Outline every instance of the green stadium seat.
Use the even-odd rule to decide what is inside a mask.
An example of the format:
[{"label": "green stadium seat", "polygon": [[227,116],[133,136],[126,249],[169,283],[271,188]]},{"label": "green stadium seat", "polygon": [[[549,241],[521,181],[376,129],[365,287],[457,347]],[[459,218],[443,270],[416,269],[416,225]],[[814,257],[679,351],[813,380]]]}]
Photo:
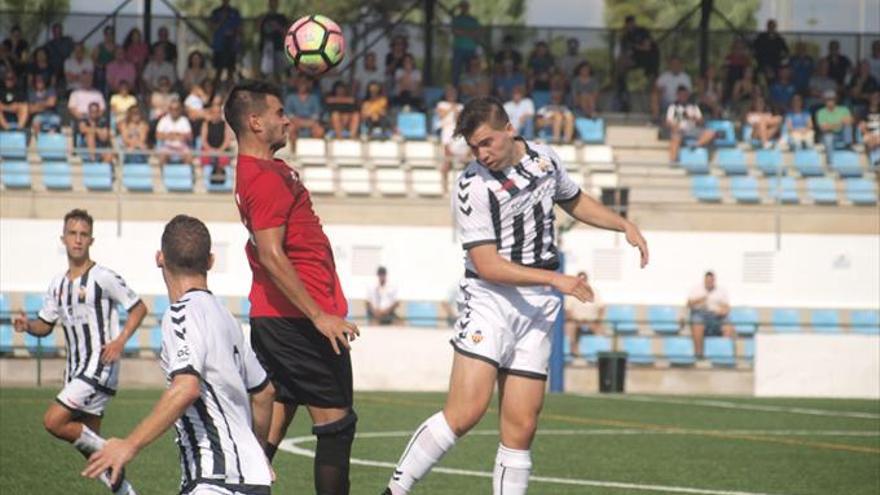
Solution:
[{"label": "green stadium seat", "polygon": [[590,362],[596,362],[598,359],[598,353],[611,351],[612,346],[611,339],[605,336],[589,335],[582,335],[579,339],[579,349],[583,357]]},{"label": "green stadium seat", "polygon": [[759,321],[758,311],[755,308],[745,307],[735,307],[730,309],[729,320],[738,335],[753,335],[757,332]]},{"label": "green stadium seat", "polygon": [[678,334],[681,328],[677,309],[672,306],[650,306],[648,309],[648,315],[649,325],[654,333],[668,335],[673,334]]},{"label": "green stadium seat", "polygon": [[653,364],[655,360],[652,349],[652,343],[650,338],[638,336],[627,336],[622,339],[622,348],[628,354],[627,359],[629,363],[638,364]]},{"label": "green stadium seat", "polygon": [[420,327],[437,327],[439,319],[439,313],[437,305],[433,302],[413,301],[407,301],[405,304],[405,312],[407,324],[411,326]]},{"label": "green stadium seat", "polygon": [[772,311],[771,322],[773,327],[773,331],[777,333],[796,333],[801,331],[801,326],[799,314],[797,310],[788,308],[777,308]]},{"label": "green stadium seat", "polygon": [[839,319],[839,314],[837,310],[821,309],[816,309],[811,311],[811,325],[814,332],[821,333],[839,333],[841,330]]},{"label": "green stadium seat", "polygon": [[855,310],[850,313],[850,323],[852,332],[864,334],[880,334],[880,313],[876,310]]},{"label": "green stadium seat", "polygon": [[638,326],[636,316],[635,307],[630,305],[609,305],[606,314],[606,320],[615,333],[622,334],[633,334],[638,332]]},{"label": "green stadium seat", "polygon": [[731,367],[736,365],[736,361],[734,343],[732,339],[725,337],[706,337],[704,342],[705,356],[714,366],[727,367]]},{"label": "green stadium seat", "polygon": [[716,163],[728,176],[735,175],[744,175],[748,173],[748,170],[744,154],[739,148],[728,148],[726,149],[718,149],[716,156]]},{"label": "green stadium seat", "polygon": [[662,338],[663,355],[672,365],[687,366],[695,364],[696,358],[693,343],[690,337],[674,336]]}]

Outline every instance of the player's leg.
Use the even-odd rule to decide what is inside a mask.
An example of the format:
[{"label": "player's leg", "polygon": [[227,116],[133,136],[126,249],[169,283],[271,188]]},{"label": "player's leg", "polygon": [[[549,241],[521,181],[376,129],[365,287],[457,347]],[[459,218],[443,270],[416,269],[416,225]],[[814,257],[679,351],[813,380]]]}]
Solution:
[{"label": "player's leg", "polygon": [[694,345],[695,355],[699,358],[701,358],[703,354],[703,347],[706,328],[705,319],[701,311],[697,310],[693,310],[691,317],[691,332]]},{"label": "player's leg", "polygon": [[313,469],[316,494],[321,495],[341,495],[348,494],[350,489],[349,475],[351,450],[356,430],[357,416],[351,407],[324,407],[308,406],[308,410],[313,422],[312,432],[317,436],[317,442]]},{"label": "player's leg", "polygon": [[679,150],[682,140],[682,133],[679,131],[673,129],[669,142],[669,158],[670,162],[674,163],[678,161],[678,154]]},{"label": "player's leg", "polygon": [[266,455],[271,463],[279,445],[286,435],[288,429],[295,415],[297,405],[283,402],[275,401],[273,404],[273,410],[267,441]]},{"label": "player's leg", "polygon": [[543,378],[529,377],[505,373],[499,373],[499,393],[500,415],[499,419],[500,439],[493,476],[493,494],[525,495],[527,489],[530,472],[532,466],[530,449],[537,427],[539,414],[542,408],[546,383]]}]

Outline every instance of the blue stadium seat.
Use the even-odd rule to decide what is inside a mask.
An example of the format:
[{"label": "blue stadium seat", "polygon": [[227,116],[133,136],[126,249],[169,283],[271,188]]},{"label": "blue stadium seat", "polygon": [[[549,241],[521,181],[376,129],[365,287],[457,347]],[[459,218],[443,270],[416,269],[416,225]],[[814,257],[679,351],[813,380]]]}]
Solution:
[{"label": "blue stadium seat", "polygon": [[[5,354],[12,351],[13,343],[13,328],[11,324],[7,322],[0,322],[0,354]],[[11,321],[12,316],[10,304],[7,295],[0,293],[0,321]]]},{"label": "blue stadium seat", "polygon": [[855,310],[850,313],[850,323],[852,332],[864,334],[880,334],[880,312],[873,310]]},{"label": "blue stadium seat", "polygon": [[579,338],[579,349],[583,357],[590,362],[594,362],[598,360],[598,353],[603,352],[607,352],[611,350],[612,346],[610,338],[604,336],[590,335],[584,335]]},{"label": "blue stadium seat", "polygon": [[226,172],[225,181],[221,184],[215,184],[211,183],[211,166],[203,166],[203,175],[206,188],[208,192],[230,192],[233,190],[235,166],[230,165],[225,168]]},{"label": "blue stadium seat", "polygon": [[37,146],[37,151],[42,160],[47,161],[66,161],[68,157],[67,137],[60,133],[38,133],[36,142]]},{"label": "blue stadium seat", "polygon": [[47,189],[54,190],[70,190],[72,187],[71,168],[70,164],[65,161],[44,161],[41,165],[43,182]]},{"label": "blue stadium seat", "polygon": [[674,337],[667,337],[663,339],[663,355],[672,365],[692,365],[696,362],[696,358],[692,339],[688,337],[672,336]]},{"label": "blue stadium seat", "polygon": [[868,163],[869,169],[876,170],[880,169],[880,148],[876,148],[868,152]]},{"label": "blue stadium seat", "polygon": [[589,118],[580,117],[575,119],[575,128],[580,140],[589,144],[605,144],[605,124],[604,119],[600,118],[589,119]]},{"label": "blue stadium seat", "polygon": [[27,134],[23,131],[0,131],[0,158],[7,160],[26,160],[27,156]]},{"label": "blue stadium seat", "polygon": [[798,311],[794,309],[783,308],[779,308],[772,311],[771,321],[773,326],[773,331],[777,333],[796,333],[801,331],[800,317]]},{"label": "blue stadium seat", "polygon": [[418,327],[438,327],[439,313],[437,305],[431,302],[417,301],[407,301],[405,305],[405,314],[408,325]]},{"label": "blue stadium seat", "polygon": [[193,192],[193,169],[191,165],[185,164],[170,163],[163,165],[162,170],[163,182],[166,189],[172,192]]},{"label": "blue stadium seat", "polygon": [[52,344],[53,339],[51,335],[44,337],[37,337],[27,333],[24,333],[24,344],[29,354],[34,355],[40,354],[41,355],[52,354],[54,347]]},{"label": "blue stadium seat", "polygon": [[616,333],[625,334],[638,333],[638,325],[636,322],[636,314],[635,307],[630,305],[609,305],[606,314],[606,319],[611,327]]},{"label": "blue stadium seat", "polygon": [[742,141],[747,144],[748,144],[753,148],[760,148],[762,144],[760,140],[756,138],[753,138],[752,127],[751,125],[745,124],[742,128]]},{"label": "blue stadium seat", "polygon": [[149,350],[150,350],[158,354],[161,350],[162,336],[161,325],[154,325],[150,330],[148,346]]},{"label": "blue stadium seat", "polygon": [[445,91],[443,87],[435,86],[426,86],[423,90],[423,95],[426,106],[426,108],[430,109],[434,109],[436,105],[444,96]]},{"label": "blue stadium seat", "polygon": [[839,319],[839,314],[837,310],[819,309],[814,309],[811,313],[811,325],[815,333],[839,333],[841,330]]},{"label": "blue stadium seat", "polygon": [[855,151],[847,150],[836,150],[831,153],[831,168],[843,178],[856,177],[862,177],[863,170],[859,162],[859,156]]},{"label": "blue stadium seat", "polygon": [[847,199],[854,204],[859,205],[873,205],[877,204],[877,188],[875,183],[869,179],[859,178],[851,178],[845,180],[846,195]]},{"label": "blue stadium seat", "polygon": [[400,112],[397,117],[397,127],[400,134],[404,139],[423,140],[427,138],[427,123],[426,114],[419,112]]},{"label": "blue stadium seat", "polygon": [[805,150],[797,150],[794,154],[794,164],[796,168],[803,177],[819,177],[824,176],[824,169],[821,156],[816,149],[807,149]]},{"label": "blue stadium seat", "polygon": [[738,335],[753,335],[757,332],[759,321],[758,311],[755,308],[745,307],[735,307],[730,309],[729,320]]},{"label": "blue stadium seat", "polygon": [[29,294],[25,294],[24,301],[24,311],[29,319],[35,319],[42,308],[43,302],[43,294],[27,293]]},{"label": "blue stadium seat", "polygon": [[622,338],[622,349],[628,354],[627,358],[629,363],[640,364],[653,364],[655,360],[653,353],[651,339],[647,337],[635,336],[630,336]]},{"label": "blue stadium seat", "polygon": [[728,120],[708,120],[705,127],[716,132],[716,137],[713,143],[716,147],[733,147],[737,145],[735,127],[733,122]]},{"label": "blue stadium seat", "polygon": [[535,109],[538,110],[545,106],[549,104],[551,100],[551,96],[550,91],[546,90],[533,90],[531,94],[531,98]]},{"label": "blue stadium seat", "polygon": [[151,192],[153,188],[152,171],[150,165],[146,163],[125,163],[122,167],[122,181],[125,188],[131,191],[147,192]]},{"label": "blue stadium seat", "polygon": [[22,189],[27,189],[31,187],[30,166],[26,160],[4,160],[0,164],[0,177],[2,177],[2,182],[7,188]]},{"label": "blue stadium seat", "polygon": [[836,204],[838,199],[834,180],[829,178],[822,178],[812,177],[807,179],[807,189],[808,193],[815,203],[820,204]]},{"label": "blue stadium seat", "polygon": [[731,192],[736,201],[740,203],[760,203],[760,196],[758,190],[757,182],[755,178],[746,176],[748,177],[733,177],[731,180]]},{"label": "blue stadium seat", "polygon": [[680,324],[678,316],[678,312],[676,308],[672,306],[650,306],[648,309],[648,318],[650,327],[652,331],[658,334],[677,334],[680,330]]},{"label": "blue stadium seat", "polygon": [[768,195],[770,200],[774,202],[778,200],[780,202],[784,204],[794,204],[799,203],[799,197],[797,192],[795,179],[792,177],[783,177],[779,178],[773,177],[768,179]]},{"label": "blue stadium seat", "polygon": [[151,312],[157,319],[161,319],[170,306],[170,302],[167,295],[158,295],[153,297],[151,308]]},{"label": "blue stadium seat", "polygon": [[249,298],[246,296],[241,298],[240,303],[240,314],[243,321],[249,321],[249,317],[251,305]]},{"label": "blue stadium seat", "polygon": [[681,166],[691,174],[709,174],[709,165],[708,152],[706,148],[699,148],[683,147],[679,152],[679,162]]},{"label": "blue stadium seat", "polygon": [[82,162],[83,180],[84,186],[91,191],[108,191],[112,190],[113,182],[113,172],[112,167],[109,163],[101,162],[92,162]]},{"label": "blue stadium seat", "polygon": [[726,175],[743,175],[748,173],[748,170],[744,153],[739,148],[729,148],[725,149],[720,149],[717,151],[716,158],[717,165],[724,171]]},{"label": "blue stadium seat", "polygon": [[721,202],[721,193],[719,185],[719,181],[717,177],[709,175],[692,177],[692,195],[698,200],[704,202]]},{"label": "blue stadium seat", "polygon": [[753,338],[743,339],[743,358],[748,361],[752,361],[754,358],[754,352],[755,346]]},{"label": "blue stadium seat", "polygon": [[734,342],[732,339],[724,337],[706,337],[704,343],[704,355],[714,366],[731,367],[736,365]]},{"label": "blue stadium seat", "polygon": [[779,172],[783,165],[783,161],[781,151],[777,149],[760,149],[755,152],[756,167],[766,176],[775,176],[779,174]]}]

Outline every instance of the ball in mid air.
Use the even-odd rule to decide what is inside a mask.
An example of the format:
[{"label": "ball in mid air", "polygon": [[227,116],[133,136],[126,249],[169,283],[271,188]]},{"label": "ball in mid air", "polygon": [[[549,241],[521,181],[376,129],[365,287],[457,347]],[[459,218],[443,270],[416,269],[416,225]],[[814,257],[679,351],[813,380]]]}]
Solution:
[{"label": "ball in mid air", "polygon": [[345,47],[345,43],[340,26],[326,16],[316,14],[302,17],[295,21],[289,28],[285,37],[285,53],[289,61],[301,72],[311,76],[318,76],[338,65],[343,59]]}]

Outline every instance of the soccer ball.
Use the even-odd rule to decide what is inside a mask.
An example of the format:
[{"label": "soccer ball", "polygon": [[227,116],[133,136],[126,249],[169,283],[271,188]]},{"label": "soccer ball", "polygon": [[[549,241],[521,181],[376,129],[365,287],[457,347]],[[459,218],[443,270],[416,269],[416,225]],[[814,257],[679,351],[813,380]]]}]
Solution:
[{"label": "soccer ball", "polygon": [[342,61],[344,54],[344,39],[340,27],[328,17],[320,15],[312,15],[302,17],[294,22],[289,28],[285,37],[285,53],[288,59],[298,70],[311,76],[318,76],[338,65]]}]

